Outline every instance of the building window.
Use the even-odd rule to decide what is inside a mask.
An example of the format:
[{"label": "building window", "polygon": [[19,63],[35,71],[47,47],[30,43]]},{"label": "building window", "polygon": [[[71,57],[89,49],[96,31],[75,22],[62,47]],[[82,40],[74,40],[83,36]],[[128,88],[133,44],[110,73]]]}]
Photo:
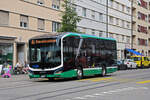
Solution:
[{"label": "building window", "polygon": [[119,41],[119,36],[120,35],[116,34],[116,40]]},{"label": "building window", "polygon": [[82,8],[82,16],[85,17],[86,17],[86,8]]},{"label": "building window", "polygon": [[44,0],[38,0],[37,3],[39,5],[43,5],[44,4]]},{"label": "building window", "polygon": [[[9,44],[5,43],[0,43],[0,60],[1,58],[0,63],[2,65],[5,63],[3,62],[7,62],[11,65],[14,63],[12,63],[13,61],[13,45],[8,43]],[[10,62],[8,62],[8,61],[9,61]]]},{"label": "building window", "polygon": [[138,45],[148,46],[146,45],[148,45],[148,41],[146,39],[142,39],[138,38]]},{"label": "building window", "polygon": [[76,12],[77,9],[75,8],[77,8],[76,5],[72,5],[72,9]]},{"label": "building window", "polygon": [[121,22],[123,23],[121,24],[124,29],[125,24],[123,19]]},{"label": "building window", "polygon": [[122,35],[122,43],[124,41],[125,37],[126,36]]},{"label": "building window", "polygon": [[28,26],[28,16],[22,15],[20,15],[20,27],[27,28]]},{"label": "building window", "polygon": [[95,35],[95,31],[96,30],[92,29],[92,35]]},{"label": "building window", "polygon": [[60,28],[60,23],[58,22],[52,22],[52,32],[57,32]]},{"label": "building window", "polygon": [[101,13],[99,13],[99,21],[103,22],[103,14]]},{"label": "building window", "polygon": [[102,0],[97,0],[98,3],[102,3]]},{"label": "building window", "polygon": [[102,37],[103,35],[103,31],[99,31],[99,37]]},{"label": "building window", "polygon": [[130,7],[126,7],[128,13],[130,13]]},{"label": "building window", "polygon": [[147,15],[140,12],[138,12],[138,19],[139,19],[143,20],[147,22],[148,18]]},{"label": "building window", "polygon": [[113,0],[109,0],[109,6],[112,7],[113,7]]},{"label": "building window", "polygon": [[9,12],[3,11],[0,10],[0,25],[8,25],[9,21]]},{"label": "building window", "polygon": [[109,16],[109,23],[112,24],[113,24],[113,17],[111,16]]},{"label": "building window", "polygon": [[83,28],[82,31],[84,33],[86,33],[86,28]]},{"label": "building window", "polygon": [[138,1],[138,5],[140,5],[142,7],[147,9],[148,3],[143,0],[136,0]]},{"label": "building window", "polygon": [[116,18],[116,25],[119,25],[119,18]]},{"label": "building window", "polygon": [[95,19],[95,10],[94,12],[92,9],[91,14],[92,19]]},{"label": "building window", "polygon": [[147,35],[148,31],[147,27],[146,27],[139,25],[138,26],[138,32],[146,33]]},{"label": "building window", "polygon": [[124,12],[125,5],[124,7],[124,5],[120,5],[122,6],[122,12]]},{"label": "building window", "polygon": [[130,28],[130,23],[128,21],[126,24],[127,28]]},{"label": "building window", "polygon": [[116,2],[116,9],[120,10],[119,9],[119,4],[120,3]]},{"label": "building window", "polygon": [[58,9],[56,10],[60,9],[60,0],[52,0],[52,8],[54,9]]},{"label": "building window", "polygon": [[112,38],[113,38],[113,33],[109,33],[109,37]]},{"label": "building window", "polygon": [[38,19],[38,30],[44,30],[45,26],[45,22],[44,19]]},{"label": "building window", "polygon": [[128,35],[126,38],[126,43],[130,43],[130,37]]}]

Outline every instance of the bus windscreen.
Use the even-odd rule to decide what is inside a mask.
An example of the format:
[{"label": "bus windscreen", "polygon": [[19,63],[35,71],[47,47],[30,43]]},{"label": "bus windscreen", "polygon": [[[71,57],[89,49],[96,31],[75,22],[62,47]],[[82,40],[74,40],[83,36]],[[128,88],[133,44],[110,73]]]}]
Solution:
[{"label": "bus windscreen", "polygon": [[49,40],[44,39],[42,40],[31,40],[30,45],[30,59],[31,63],[41,63],[46,64],[52,67],[55,67],[60,65],[61,63],[61,54],[60,45],[58,45],[57,46],[56,39],[47,39]]}]

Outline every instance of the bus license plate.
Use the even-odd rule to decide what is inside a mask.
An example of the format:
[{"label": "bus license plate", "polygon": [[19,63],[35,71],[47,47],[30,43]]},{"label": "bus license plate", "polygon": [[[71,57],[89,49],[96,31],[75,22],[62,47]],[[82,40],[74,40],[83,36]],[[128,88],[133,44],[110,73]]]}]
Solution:
[{"label": "bus license plate", "polygon": [[46,77],[46,75],[41,75],[41,79],[42,78]]}]

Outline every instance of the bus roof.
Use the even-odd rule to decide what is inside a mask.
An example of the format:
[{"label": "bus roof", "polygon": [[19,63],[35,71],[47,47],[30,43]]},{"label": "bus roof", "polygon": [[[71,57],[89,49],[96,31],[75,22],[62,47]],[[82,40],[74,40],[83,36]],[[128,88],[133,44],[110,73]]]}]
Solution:
[{"label": "bus roof", "polygon": [[76,33],[70,32],[66,32],[68,33],[67,36],[71,36],[72,34],[72,36],[77,35],[82,37],[83,38],[93,38],[97,39],[110,40],[117,41],[113,38],[98,37],[93,35],[86,34]]},{"label": "bus roof", "polygon": [[52,33],[46,34],[36,36],[31,38],[30,40],[34,39],[38,39],[49,38],[55,38],[62,37],[65,36],[63,37],[74,36],[79,36],[83,38],[92,38],[99,39],[108,40],[117,41],[113,38],[109,38],[99,37],[93,35],[83,34],[79,33],[67,32],[63,32],[61,33],[54,33],[56,34]]}]

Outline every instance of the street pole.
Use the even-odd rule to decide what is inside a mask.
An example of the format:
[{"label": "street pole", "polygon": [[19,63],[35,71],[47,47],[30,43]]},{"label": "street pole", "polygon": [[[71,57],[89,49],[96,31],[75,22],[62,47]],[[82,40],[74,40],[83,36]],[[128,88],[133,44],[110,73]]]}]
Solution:
[{"label": "street pole", "polygon": [[133,5],[133,0],[131,2],[131,49],[133,49],[133,9],[132,11]]},{"label": "street pole", "polygon": [[106,0],[106,37],[108,37],[108,0]]}]

